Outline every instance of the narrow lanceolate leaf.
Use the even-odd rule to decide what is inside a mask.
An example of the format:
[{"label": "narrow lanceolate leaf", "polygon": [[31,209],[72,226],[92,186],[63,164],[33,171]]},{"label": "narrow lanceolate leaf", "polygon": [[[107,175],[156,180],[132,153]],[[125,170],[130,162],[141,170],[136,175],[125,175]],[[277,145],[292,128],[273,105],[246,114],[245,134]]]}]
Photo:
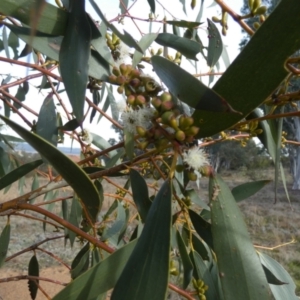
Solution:
[{"label": "narrow lanceolate leaf", "polygon": [[[298,0],[281,0],[274,10],[245,47],[214,86],[213,90],[223,97],[235,109],[244,115],[232,114],[217,114],[206,111],[195,111],[193,117],[195,121],[194,125],[202,127],[196,138],[211,136],[225,129],[230,127],[246,116],[263,102],[279,85],[287,76],[288,72],[284,65],[287,58],[300,48],[300,41],[299,37],[300,20],[299,16],[300,8]],[[276,27],[276,34],[273,34]]]},{"label": "narrow lanceolate leaf", "polygon": [[57,136],[58,132],[57,125],[57,120],[55,107],[53,99],[53,95],[51,92],[45,99],[42,105],[39,113],[38,120],[36,126],[36,133],[44,139],[51,143],[55,146],[57,146]]},{"label": "narrow lanceolate leaf", "polygon": [[88,62],[90,54],[90,50],[91,32],[89,23],[85,11],[85,0],[76,1],[72,0],[70,3],[70,12],[65,35],[62,42],[59,55],[59,60],[61,73],[68,97],[72,106],[74,115],[80,124],[83,120],[83,114],[86,86],[88,79]]},{"label": "narrow lanceolate leaf", "polygon": [[161,45],[166,47],[170,47],[176,50],[186,57],[197,61],[196,55],[200,52],[201,48],[200,44],[196,42],[189,39],[180,37],[173,34],[167,33],[160,33],[155,40],[155,42]]},{"label": "narrow lanceolate leaf", "polygon": [[160,78],[173,94],[177,97],[182,101],[194,108],[200,110],[215,112],[235,112],[228,103],[224,99],[193,76],[172,62],[162,57],[158,56],[153,56],[151,59],[155,71]]},{"label": "narrow lanceolate leaf", "polygon": [[197,27],[203,23],[199,22],[194,22],[183,20],[175,21],[177,20],[174,20],[170,21],[166,21],[167,24],[169,24],[180,27],[193,29],[193,28]]},{"label": "narrow lanceolate leaf", "polygon": [[4,228],[0,236],[0,269],[3,265],[7,254],[10,238],[10,231],[11,227],[9,221]]},{"label": "narrow lanceolate leaf", "polygon": [[154,33],[150,33],[145,35],[144,35],[138,43],[141,48],[143,51],[143,53],[140,53],[142,52],[136,50],[134,53],[132,62],[132,66],[134,67],[138,66],[137,65],[141,60],[143,56],[143,54],[150,46],[156,38],[157,36],[158,35]]},{"label": "narrow lanceolate leaf", "polygon": [[89,265],[90,246],[88,242],[78,253],[74,259],[71,266],[71,278],[74,279],[76,278],[87,270]]},{"label": "narrow lanceolate leaf", "polygon": [[[72,224],[77,227],[79,227],[80,222],[82,214],[82,208],[79,200],[75,195],[72,200],[71,209],[69,216],[68,215],[69,219],[68,221]],[[73,233],[75,232],[69,230],[68,233],[71,245],[72,248],[74,243],[76,237],[76,233]]]},{"label": "narrow lanceolate leaf", "polygon": [[171,231],[171,195],[172,197],[170,181],[166,181],[162,186],[153,203],[149,211],[144,228],[136,246],[127,263],[115,287],[111,298],[112,300],[153,299],[161,300],[165,299],[168,284],[169,262]]},{"label": "narrow lanceolate leaf", "polygon": [[[84,300],[91,300],[96,298],[103,293],[113,288],[119,277],[126,263],[136,244],[137,240],[135,240],[115,252],[107,258],[94,266],[79,277],[74,280],[65,288],[55,296],[54,295],[53,300],[69,300],[80,299],[84,295]],[[97,278],[97,280],[91,280],[91,278]]]},{"label": "narrow lanceolate leaf", "polygon": [[[39,264],[35,254],[33,255],[30,260],[28,268],[28,275],[30,276],[34,276],[38,277],[39,275]],[[39,280],[28,280],[28,286],[31,298],[33,300],[36,298],[38,287]]]},{"label": "narrow lanceolate leaf", "polygon": [[151,9],[151,12],[154,13],[155,13],[155,0],[147,0]]},{"label": "narrow lanceolate leaf", "polygon": [[0,118],[16,132],[51,163],[53,166],[70,185],[81,199],[83,203],[86,207],[90,217],[94,223],[95,222],[99,211],[100,200],[98,192],[96,188],[92,182],[83,170],[75,163],[68,157],[61,152],[55,147],[40,137],[28,131],[20,126],[14,122],[2,116]]},{"label": "narrow lanceolate leaf", "polygon": [[151,202],[149,198],[148,189],[147,185],[144,179],[140,174],[140,173],[133,169],[131,169],[130,172],[131,185],[132,187],[133,199],[137,207],[137,209],[141,218],[143,223],[145,223],[148,212],[151,206]]},{"label": "narrow lanceolate leaf", "polygon": [[[295,300],[300,299],[296,296],[295,289],[296,291],[296,286],[293,280],[287,271],[276,261],[272,258],[266,254],[262,253],[259,253],[259,257],[262,264],[271,272],[274,277],[272,277],[272,284],[270,284],[270,288],[275,299],[278,300],[287,299],[291,300]],[[278,282],[280,280],[281,284]],[[283,284],[281,283],[287,283],[285,284],[281,285]],[[273,278],[276,277],[276,279]],[[269,283],[271,283],[270,280]]]},{"label": "narrow lanceolate leaf", "polygon": [[248,198],[256,193],[266,185],[272,181],[270,180],[259,180],[261,181],[257,181],[245,183],[240,185],[233,188],[231,192],[237,202],[241,201]]},{"label": "narrow lanceolate leaf", "polygon": [[233,196],[228,187],[219,176],[210,177],[209,193],[211,208],[212,226],[212,230],[214,246],[214,250],[216,255],[222,287],[225,299],[241,299],[245,300],[252,299],[258,299],[262,300],[267,299],[271,299],[271,295],[267,281],[260,261],[251,241],[242,215]]},{"label": "narrow lanceolate leaf", "polygon": [[180,234],[179,231],[176,231],[176,237],[179,251],[183,266],[183,289],[186,289],[190,282],[192,278],[193,270],[193,265],[189,257],[186,247]]},{"label": "narrow lanceolate leaf", "polygon": [[223,45],[220,33],[219,33],[218,29],[215,24],[215,23],[208,19],[207,18],[208,26],[208,40],[209,40],[207,52],[207,63],[210,68],[212,68],[218,61],[222,54],[223,50]]},{"label": "narrow lanceolate leaf", "polygon": [[23,165],[10,172],[0,179],[0,190],[11,184],[27,174],[39,166],[43,163],[43,160],[37,160],[32,162],[31,162]]}]

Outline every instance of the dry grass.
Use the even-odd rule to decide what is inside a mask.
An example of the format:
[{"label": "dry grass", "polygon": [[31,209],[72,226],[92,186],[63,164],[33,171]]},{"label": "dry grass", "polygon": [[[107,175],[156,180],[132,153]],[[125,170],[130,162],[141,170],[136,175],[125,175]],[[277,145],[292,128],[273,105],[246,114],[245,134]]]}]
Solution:
[{"label": "dry grass", "polygon": [[[261,247],[273,247],[287,243],[295,238],[295,243],[269,250],[257,248],[260,251],[265,252],[280,262],[290,273],[294,279],[297,286],[297,292],[300,293],[300,246],[299,242],[300,238],[300,191],[290,191],[291,203],[286,200],[284,190],[280,186],[278,200],[274,205],[274,187],[271,183],[255,195],[239,204],[244,215],[254,244]],[[47,230],[44,231],[41,223],[23,217],[11,216],[11,240],[8,255],[9,256],[31,245],[48,237],[57,236],[58,232],[54,232],[53,227],[47,225]],[[44,247],[49,251],[60,257],[69,265],[80,248],[80,244],[77,242],[72,250],[69,244],[65,247],[64,241],[61,239],[46,243]],[[32,255],[32,253],[26,253],[9,261],[0,272],[1,279],[11,272],[18,270],[19,274],[26,274],[29,260]],[[242,172],[237,174],[224,174],[225,181],[232,187],[248,181],[255,175]],[[38,252],[38,257],[41,269],[46,269],[51,267],[56,268],[59,264],[49,256],[42,253]],[[7,194],[0,193],[0,203],[18,196],[18,187],[15,183]],[[208,181],[203,178],[199,192],[201,198],[207,200],[208,196],[207,189]],[[273,179],[272,171],[267,170],[258,174],[265,179]],[[106,193],[116,193],[116,188],[104,182],[104,189]],[[106,197],[102,213],[112,204],[113,198]],[[24,191],[29,191],[31,187],[31,179],[26,179],[26,184]],[[0,228],[5,227],[6,217],[0,217]],[[61,208],[58,202],[53,208],[54,212],[60,213]],[[72,192],[69,188],[61,191],[62,196]],[[118,182],[122,187],[125,183],[126,179],[118,179]],[[41,197],[35,201],[44,201]],[[288,177],[288,184],[290,187],[290,178]],[[63,234],[62,230],[59,234]]]}]

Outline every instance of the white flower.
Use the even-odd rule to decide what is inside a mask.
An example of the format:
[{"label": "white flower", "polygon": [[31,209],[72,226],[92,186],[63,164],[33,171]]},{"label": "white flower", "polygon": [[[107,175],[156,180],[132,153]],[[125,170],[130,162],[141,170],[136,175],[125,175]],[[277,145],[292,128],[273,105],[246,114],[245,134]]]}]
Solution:
[{"label": "white flower", "polygon": [[89,130],[85,129],[84,128],[81,134],[82,138],[82,141],[86,142],[89,146],[91,144],[93,140],[93,136],[91,132]]},{"label": "white flower", "polygon": [[146,108],[141,108],[137,110],[132,110],[131,108],[127,108],[121,115],[121,119],[124,127],[126,130],[135,134],[136,132],[136,126],[140,126],[146,129],[150,127],[151,123],[151,118],[153,117],[154,113],[154,109],[145,107]]},{"label": "white flower", "polygon": [[122,63],[125,63],[127,58],[129,58],[130,55],[129,48],[125,43],[121,42],[120,43],[117,47],[117,51],[119,54],[117,60],[116,59],[115,64],[118,68]]},{"label": "white flower", "polygon": [[204,150],[198,147],[194,147],[190,149],[187,152],[183,153],[183,159],[185,163],[195,170],[199,170],[200,169],[204,166],[209,165],[209,161],[208,160],[207,155],[204,151]]}]

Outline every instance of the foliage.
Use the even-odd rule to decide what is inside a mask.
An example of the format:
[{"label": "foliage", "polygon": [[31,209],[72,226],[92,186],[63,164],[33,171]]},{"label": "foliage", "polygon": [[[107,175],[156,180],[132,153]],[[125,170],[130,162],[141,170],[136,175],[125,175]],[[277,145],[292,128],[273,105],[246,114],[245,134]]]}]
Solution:
[{"label": "foliage", "polygon": [[[209,160],[209,153],[225,158],[232,168],[238,168],[246,160],[256,166],[256,157],[262,150],[254,145],[252,138],[258,137],[276,166],[276,181],[280,164],[281,144],[289,142],[282,138],[282,123],[270,121],[287,115],[275,109],[296,99],[287,93],[288,79],[299,74],[299,58],[287,59],[300,48],[298,29],[300,25],[298,0],[283,0],[266,19],[267,8],[258,0],[248,1],[250,13],[240,17],[222,1],[216,0],[222,11],[221,20],[218,16],[201,23],[204,12],[203,2],[191,1],[191,9],[200,9],[196,20],[176,20],[159,1],[148,0],[150,15],[144,18],[129,13],[137,2],[128,7],[128,1],[120,1],[121,14],[109,22],[94,0],[89,1],[101,22],[96,22],[86,13],[84,0],[56,1],[57,7],[43,1],[26,0],[22,1],[2,0],[0,4],[2,35],[0,46],[6,57],[1,56],[0,61],[30,68],[38,72],[21,78],[4,75],[0,88],[0,96],[5,108],[1,120],[38,151],[43,160],[18,165],[4,144],[11,146],[12,136],[0,134],[0,187],[8,190],[11,183],[19,180],[21,187],[25,175],[34,170],[35,174],[30,192],[0,204],[0,216],[8,219],[0,237],[0,266],[12,257],[6,257],[10,239],[10,218],[20,210],[39,213],[45,230],[51,225],[64,233],[65,242],[70,239],[71,248],[76,240],[83,245],[70,266],[72,281],[52,299],[105,299],[108,291],[113,288],[111,299],[166,299],[170,290],[187,299],[284,299],[296,299],[294,281],[280,265],[265,254],[258,253],[252,243],[237,203],[254,194],[270,181],[262,180],[241,185],[231,191],[214,169],[215,162]],[[253,36],[240,54],[211,88],[197,78],[209,74],[210,84],[216,76],[212,68],[219,68],[221,57],[226,62],[221,34],[226,35],[228,14],[248,33]],[[39,276],[38,248],[37,244],[17,254],[33,251],[28,270],[29,291],[31,298],[35,298],[43,278]],[[139,24],[150,22],[150,33],[146,34],[138,41],[125,30],[121,33],[113,21],[121,22],[127,18],[132,19],[140,32]],[[80,161],[76,163],[57,149],[57,143],[63,143],[65,135],[70,135],[81,147]],[[30,83],[33,78],[40,78],[41,82],[37,89],[48,92],[38,113],[32,109],[28,95],[34,87]],[[119,134],[121,140],[110,143],[103,138],[104,127],[98,123],[105,117]],[[201,175],[209,178],[208,203],[199,198],[191,182],[199,183]],[[207,63],[208,73],[194,74],[186,70],[190,63],[197,69],[198,60]],[[256,34],[243,20],[257,15],[262,23]],[[115,193],[108,193],[102,188],[104,180],[116,189]],[[43,174],[49,180],[44,186],[40,186],[36,174]],[[97,118],[97,134],[85,128]],[[62,214],[53,211],[54,202],[61,202]],[[158,6],[169,16],[161,20],[157,15]],[[257,108],[263,104],[270,107],[266,116]],[[30,52],[36,62],[30,63],[23,60]],[[125,99],[123,107],[115,100],[119,95]],[[109,208],[106,203],[107,196],[115,199]],[[155,25],[163,26],[163,31],[158,33],[153,29]],[[124,187],[119,184],[118,177],[127,179]],[[38,120],[31,123],[28,113]],[[201,29],[207,30],[207,35],[201,36]],[[63,198],[58,192],[68,190]],[[43,172],[38,169],[41,163],[44,167]],[[19,45],[25,46],[19,54]],[[181,0],[185,12],[186,2]],[[11,92],[17,87],[15,97]],[[145,181],[144,175],[153,179]],[[44,201],[37,200],[42,194]]]}]

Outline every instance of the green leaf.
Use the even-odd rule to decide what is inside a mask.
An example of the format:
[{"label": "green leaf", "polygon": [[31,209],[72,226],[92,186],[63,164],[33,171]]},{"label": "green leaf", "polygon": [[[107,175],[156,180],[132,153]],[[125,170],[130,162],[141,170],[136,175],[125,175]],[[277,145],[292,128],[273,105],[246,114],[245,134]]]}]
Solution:
[{"label": "green leaf", "polygon": [[138,43],[140,47],[143,51],[143,53],[140,53],[142,52],[136,50],[134,53],[132,63],[132,67],[133,65],[134,69],[141,60],[143,56],[143,54],[150,46],[157,37],[158,35],[155,33],[148,33],[150,34],[145,34]]},{"label": "green leaf", "polygon": [[210,300],[219,299],[220,299],[220,297],[218,287],[216,287],[214,281],[210,272],[207,266],[204,262],[201,256],[195,251],[191,251],[189,256],[193,264],[194,270],[193,274],[196,280],[200,280],[199,279],[203,280],[205,284],[209,287],[207,291],[205,293],[206,299]]},{"label": "green leaf", "polygon": [[[69,218],[68,221],[73,225],[79,228],[79,226],[82,214],[82,207],[80,203],[80,200],[76,196],[75,194],[72,200],[71,209],[70,213],[68,217]],[[71,246],[72,248],[76,237],[76,233],[72,232],[74,231],[69,230],[68,232],[68,236],[70,240]]]},{"label": "green leaf", "polygon": [[11,31],[9,35],[8,42],[8,44],[12,49],[14,53],[14,58],[12,59],[18,59],[18,54],[19,40],[17,36]]},{"label": "green leaf", "polygon": [[[56,295],[53,298],[53,300],[68,300],[81,299],[90,300],[113,288],[119,277],[125,265],[137,242],[137,240],[131,242],[125,246],[116,251],[107,258],[94,266],[79,277],[74,280],[66,287]],[[97,278],[97,281],[92,279]]]},{"label": "green leaf", "polygon": [[80,125],[83,120],[83,111],[85,99],[87,80],[88,82],[88,62],[90,54],[91,29],[85,11],[85,0],[76,1],[74,0],[70,0],[70,11],[66,31],[61,46],[59,54],[59,59],[61,75],[65,86],[68,97],[73,109],[73,112]]},{"label": "green leaf", "polygon": [[296,286],[288,272],[276,261],[272,258],[266,254],[259,252],[259,257],[261,262],[271,273],[282,281],[286,282],[288,284],[280,285],[270,284],[270,288],[275,299],[278,300],[287,299],[291,300],[295,300],[300,299],[296,296],[295,292]]},{"label": "green leaf", "polygon": [[179,231],[176,231],[176,237],[179,251],[183,266],[183,271],[184,269],[183,276],[183,289],[186,289],[190,282],[191,282],[193,271],[193,265],[189,257],[186,247],[180,234]]},{"label": "green leaf", "polygon": [[70,185],[81,199],[83,203],[86,207],[89,214],[93,222],[96,221],[99,209],[100,202],[99,195],[93,183],[82,169],[68,157],[61,152],[54,146],[38,136],[28,131],[12,121],[2,116],[0,116],[1,119],[15,131],[34,148],[50,162],[54,167],[61,175]]},{"label": "green leaf", "polygon": [[146,182],[139,172],[131,168],[130,173],[130,177],[132,189],[133,197],[133,199],[135,203],[140,216],[143,223],[145,223],[147,215],[151,206],[151,202],[149,198],[148,189]]},{"label": "green leaf", "polygon": [[117,204],[118,204],[117,213],[117,217],[115,221],[112,225],[111,227],[106,227],[101,237],[101,241],[105,241],[117,234],[120,233],[126,223],[126,217],[125,210],[122,204],[118,201]]},{"label": "green leaf", "polygon": [[223,46],[222,39],[217,27],[216,27],[215,23],[208,19],[207,18],[208,26],[208,36],[209,42],[207,52],[208,50],[207,57],[207,63],[210,68],[212,68],[218,61],[222,54],[223,50]]},{"label": "green leaf", "polygon": [[[23,82],[25,83],[19,85],[17,92],[15,96],[19,101],[23,102],[26,98],[26,94],[28,93],[29,89],[29,85],[27,81]],[[20,103],[14,102],[13,106],[18,109],[20,109],[22,107]]]},{"label": "green leaf", "polygon": [[[110,143],[100,136],[96,134],[91,132],[90,134],[91,134],[93,141],[92,139],[92,144],[96,146],[97,147],[102,150],[106,150],[108,148],[112,147],[112,145]],[[113,150],[108,153],[109,156],[112,157],[118,154],[116,150]]]},{"label": "green leaf", "polygon": [[226,101],[211,89],[210,89],[197,79],[186,71],[175,64],[164,58],[159,56],[153,56],[151,59],[155,71],[160,78],[166,85],[172,93],[182,101],[194,108],[200,110],[210,111],[217,112],[234,112],[233,110]]},{"label": "green leaf", "polygon": [[7,253],[10,239],[10,229],[11,229],[9,221],[8,222],[1,233],[0,238],[0,269],[4,264]]},{"label": "green leaf", "polygon": [[121,34],[118,30],[114,25],[109,23],[107,19],[105,17],[101,10],[98,6],[94,0],[89,0],[90,4],[91,4],[95,11],[105,24],[107,27],[111,29],[113,33],[117,35],[120,39],[122,41],[127,45],[134,48],[142,53],[143,52],[139,45],[137,43],[132,37],[130,34],[128,34],[124,29],[124,34]]},{"label": "green leaf", "polygon": [[240,185],[233,188],[231,192],[237,202],[239,202],[250,197],[256,193],[266,185],[270,183],[272,181],[270,180],[259,180],[261,181],[257,181],[245,183]]},{"label": "green leaf", "polygon": [[190,218],[196,231],[199,235],[206,243],[211,249],[214,249],[212,234],[211,229],[211,224],[209,223],[205,220],[202,217],[192,210],[188,210]]},{"label": "green leaf", "polygon": [[43,163],[43,160],[38,160],[31,162],[23,165],[10,172],[0,179],[0,190],[11,184],[16,181],[30,172],[35,169]]},{"label": "green leaf", "polygon": [[192,59],[198,61],[196,57],[196,55],[200,52],[201,48],[199,43],[196,42],[189,39],[180,37],[173,34],[167,33],[160,33],[155,40],[155,42],[163,46],[170,47],[178,51],[185,56],[190,59]]},{"label": "green leaf", "polygon": [[[31,191],[33,191],[39,188],[39,179],[37,173],[35,173],[33,179],[31,187]],[[32,204],[34,202],[35,198],[30,198],[30,204]]]},{"label": "green leaf", "polygon": [[146,299],[165,299],[168,284],[169,268],[170,243],[171,235],[171,198],[172,194],[170,182],[166,181],[163,185],[155,198],[148,214],[144,228],[136,246],[131,255],[115,287],[111,297],[112,300],[120,299],[124,300],[139,299],[141,300]]},{"label": "green leaf", "polygon": [[193,29],[194,28],[199,26],[203,23],[199,22],[194,22],[183,20],[178,21],[174,20],[170,21],[166,21],[167,24],[169,24],[180,27]]},{"label": "green leaf", "polygon": [[266,277],[269,284],[278,285],[283,285],[288,283],[284,282],[283,282],[276,277],[267,267],[262,264],[264,272],[265,272]]},{"label": "green leaf", "polygon": [[151,9],[151,12],[155,14],[155,0],[147,0]]},{"label": "green leaf", "polygon": [[74,259],[71,265],[71,278],[74,279],[76,278],[87,270],[89,265],[90,245],[91,244],[87,243],[86,244],[78,253]]},{"label": "green leaf", "polygon": [[80,125],[77,120],[78,119],[73,119],[71,120],[66,123],[61,127],[59,127],[60,130],[69,131],[73,131],[80,126]]},{"label": "green leaf", "polygon": [[51,92],[45,99],[41,107],[36,125],[36,133],[44,139],[55,146],[57,146],[57,137],[58,133],[57,124],[57,119],[55,107],[53,99],[53,95]]},{"label": "green leaf", "polygon": [[[39,264],[36,255],[33,255],[30,260],[29,262],[28,269],[28,275],[30,276],[34,276],[39,277]],[[28,286],[30,293],[31,299],[35,299],[37,294],[38,288],[39,280],[28,280]]]},{"label": "green leaf", "polygon": [[221,281],[225,299],[258,299],[262,300],[267,299],[271,299],[269,287],[262,267],[256,252],[250,239],[245,222],[235,200],[228,187],[219,176],[210,177],[209,190],[209,195],[211,207],[212,227],[213,240]]},{"label": "green leaf", "polygon": [[[241,115],[236,114],[214,113],[206,111],[195,111],[193,117],[195,121],[194,125],[202,127],[196,138],[208,137],[216,134],[225,129],[229,128],[240,120],[244,118],[264,101],[279,85],[286,77],[288,73],[284,66],[286,59],[300,48],[300,42],[298,28],[300,28],[300,22],[298,4],[298,0],[281,0],[274,10],[244,48],[241,52],[214,86],[213,90],[224,98],[235,109],[243,114]],[[274,28],[277,28],[278,24],[280,25],[274,34]]]}]

